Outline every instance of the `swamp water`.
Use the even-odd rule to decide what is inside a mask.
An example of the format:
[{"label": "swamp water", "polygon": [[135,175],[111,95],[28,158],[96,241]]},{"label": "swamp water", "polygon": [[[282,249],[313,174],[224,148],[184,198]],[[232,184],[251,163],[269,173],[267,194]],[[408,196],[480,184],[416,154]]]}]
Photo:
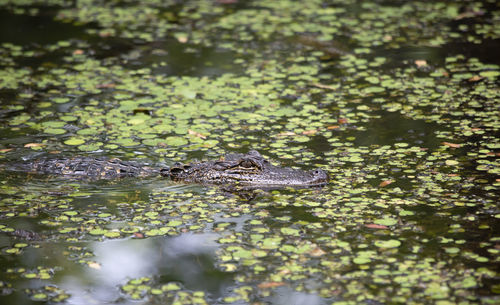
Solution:
[{"label": "swamp water", "polygon": [[246,152],[253,148],[280,165],[308,169],[319,167],[330,173],[331,182],[323,188],[256,191],[250,195],[228,193],[218,187],[178,184],[158,177],[95,181],[0,171],[0,304],[298,304],[499,304],[500,292],[499,126],[500,112],[500,8],[496,1],[161,1],[8,1],[0,1],[0,164],[3,169],[10,163],[49,155],[111,157],[169,166],[177,162],[218,158],[228,152]]}]

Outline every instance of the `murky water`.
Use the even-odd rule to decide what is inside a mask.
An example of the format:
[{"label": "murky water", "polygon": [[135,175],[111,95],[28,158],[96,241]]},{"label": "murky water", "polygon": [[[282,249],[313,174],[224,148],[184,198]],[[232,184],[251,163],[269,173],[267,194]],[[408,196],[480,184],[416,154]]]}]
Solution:
[{"label": "murky water", "polygon": [[[467,2],[316,2],[164,1],[112,3],[54,1],[48,8],[35,1],[23,5],[8,1],[0,5],[0,163],[0,303],[5,304],[71,303],[75,304],[495,304],[499,302],[500,237],[498,194],[500,70],[497,53],[500,9],[493,1]],[[254,148],[277,164],[307,169],[320,167],[329,172],[332,181],[323,188],[235,191],[230,188],[176,183],[160,177],[94,180],[9,171],[12,164],[49,156],[117,157],[165,168],[175,163],[218,158],[229,152],[246,152]]]}]

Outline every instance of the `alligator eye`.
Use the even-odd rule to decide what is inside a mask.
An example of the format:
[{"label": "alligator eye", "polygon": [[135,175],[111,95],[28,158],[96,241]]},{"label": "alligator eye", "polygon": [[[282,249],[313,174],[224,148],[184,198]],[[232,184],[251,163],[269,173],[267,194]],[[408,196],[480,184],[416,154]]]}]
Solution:
[{"label": "alligator eye", "polygon": [[241,160],[240,166],[244,168],[249,168],[254,167],[254,163],[248,160],[243,160],[242,162]]},{"label": "alligator eye", "polygon": [[326,176],[326,174],[323,170],[317,169],[312,171],[313,175],[313,176],[317,177],[321,177]]},{"label": "alligator eye", "polygon": [[174,175],[180,173],[184,171],[184,169],[176,167],[172,168],[171,168],[169,172]]}]

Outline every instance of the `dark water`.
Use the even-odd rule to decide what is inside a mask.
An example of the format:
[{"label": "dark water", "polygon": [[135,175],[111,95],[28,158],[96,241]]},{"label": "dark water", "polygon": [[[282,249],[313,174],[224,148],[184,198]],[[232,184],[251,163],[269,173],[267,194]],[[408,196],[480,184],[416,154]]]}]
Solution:
[{"label": "dark water", "polygon": [[[497,161],[498,146],[480,158],[470,155],[486,149],[483,142],[499,135],[492,112],[483,112],[492,119],[476,122],[477,117],[468,113],[439,120],[430,117],[440,111],[441,105],[423,105],[422,115],[414,116],[410,112],[379,109],[368,112],[377,97],[418,108],[395,90],[345,101],[352,93],[330,97],[342,89],[318,93],[311,81],[292,94],[278,87],[275,111],[292,107],[298,113],[297,101],[311,96],[311,105],[330,114],[326,122],[313,121],[304,129],[299,122],[305,118],[295,114],[253,125],[252,118],[227,123],[226,129],[211,121],[232,112],[241,116],[241,108],[222,108],[199,124],[206,129],[204,133],[221,140],[215,147],[170,146],[159,154],[156,146],[103,146],[83,152],[76,146],[60,144],[71,137],[44,133],[39,125],[62,114],[88,112],[85,123],[69,118],[62,127],[74,134],[92,124],[91,118],[120,108],[128,101],[153,96],[148,90],[116,102],[113,98],[128,91],[122,87],[99,93],[69,94],[69,103],[53,103],[44,108],[38,105],[51,99],[63,86],[1,88],[0,139],[3,169],[16,160],[31,159],[49,154],[105,156],[171,165],[176,161],[213,158],[223,151],[245,152],[253,147],[276,159],[288,152],[293,156],[281,160],[284,165],[306,168],[321,166],[330,172],[332,183],[321,189],[258,191],[249,195],[231,193],[217,187],[177,184],[159,177],[110,181],[89,181],[2,171],[0,189],[0,303],[5,304],[32,304],[65,302],[71,304],[202,304],[272,304],[330,304],[345,301],[362,304],[398,304],[413,296],[416,303],[443,304],[493,304],[499,300],[498,174],[477,170],[477,159]],[[287,39],[263,43],[258,56],[217,45],[187,42],[169,37],[151,42],[138,39],[89,34],[88,30],[100,30],[98,23],[74,24],[54,20],[60,7],[40,7],[40,14],[14,13],[9,5],[0,11],[0,43],[12,43],[34,52],[33,56],[14,57],[12,63],[2,62],[1,68],[26,69],[41,74],[64,65],[72,52],[59,47],[56,51],[44,47],[63,41],[74,41],[95,60],[126,68],[132,74],[144,67],[144,78],[161,75],[210,80],[229,73],[236,78],[251,70],[256,74],[281,57],[288,66],[287,52],[305,49],[304,54],[311,56],[307,45],[290,45]],[[415,60],[428,60],[433,70],[446,65],[446,58],[458,54],[489,64],[498,64],[498,39],[486,39],[480,44],[452,41],[440,47],[406,45],[400,48],[376,48],[365,60],[382,56],[391,59],[377,70],[385,71],[412,66]],[[319,72],[351,89],[366,88],[359,79],[351,80],[334,55],[325,59]],[[484,133],[458,138],[454,121],[473,121]],[[196,91],[165,97],[164,105],[187,105],[182,95],[196,100],[211,92]],[[157,100],[129,110],[132,118],[160,119],[152,114]],[[316,133],[306,141],[278,142],[289,135],[273,133],[276,126],[297,136]],[[10,125],[21,113],[32,117],[33,125]],[[228,4],[226,14],[247,8],[242,4]],[[185,138],[194,135],[182,129],[168,132]],[[105,144],[112,143],[114,129],[109,136],[97,136]],[[258,85],[273,81],[269,75],[259,76]],[[259,67],[245,65],[256,58],[263,59]],[[209,25],[192,21],[186,30]],[[29,143],[43,143],[41,150],[30,149]],[[397,245],[378,246],[380,241],[397,241]],[[346,49],[360,47],[346,38]],[[184,121],[183,113],[176,116],[173,124]],[[116,122],[97,127],[111,130]],[[455,159],[462,163],[460,169],[453,169]],[[243,104],[247,101],[236,95],[231,97]],[[242,47],[255,48],[257,43],[249,42]],[[376,151],[387,145],[391,151]],[[362,162],[351,160],[361,154]],[[452,111],[470,108],[460,105]],[[445,145],[465,145],[450,149]],[[190,125],[196,121],[187,115]]]}]

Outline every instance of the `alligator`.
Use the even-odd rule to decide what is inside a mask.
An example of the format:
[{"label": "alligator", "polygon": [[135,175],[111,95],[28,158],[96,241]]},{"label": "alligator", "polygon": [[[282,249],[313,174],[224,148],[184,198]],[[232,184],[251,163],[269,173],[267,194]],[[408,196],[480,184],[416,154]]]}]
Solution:
[{"label": "alligator", "polygon": [[307,171],[298,169],[286,168],[273,165],[257,151],[253,150],[245,154],[229,154],[219,160],[184,164],[179,162],[170,167],[154,167],[134,161],[123,161],[117,158],[112,159],[84,157],[38,159],[16,166],[14,170],[38,174],[59,175],[70,177],[94,179],[109,179],[131,177],[142,177],[158,175],[169,178],[174,181],[189,183],[250,186],[261,187],[282,187],[286,186],[303,187],[324,185],[328,183],[329,177],[325,171],[318,169]]},{"label": "alligator", "polygon": [[58,176],[63,176],[73,178],[84,178],[92,180],[105,179],[114,179],[130,177],[144,177],[158,175],[161,170],[133,161],[126,161],[116,158],[95,158],[89,157],[77,156],[75,157],[69,157],[55,158],[51,157],[32,160],[22,163],[11,164],[8,168],[9,170],[25,172],[34,174]]},{"label": "alligator", "polygon": [[253,150],[246,154],[228,154],[221,160],[187,164],[177,163],[167,170],[161,170],[160,172],[163,176],[167,176],[176,181],[180,181],[196,183],[217,184],[232,184],[258,186],[314,186],[327,184],[329,180],[328,174],[325,171],[318,169],[307,171],[296,169],[279,167],[272,165],[270,161],[264,158],[259,152]]}]

